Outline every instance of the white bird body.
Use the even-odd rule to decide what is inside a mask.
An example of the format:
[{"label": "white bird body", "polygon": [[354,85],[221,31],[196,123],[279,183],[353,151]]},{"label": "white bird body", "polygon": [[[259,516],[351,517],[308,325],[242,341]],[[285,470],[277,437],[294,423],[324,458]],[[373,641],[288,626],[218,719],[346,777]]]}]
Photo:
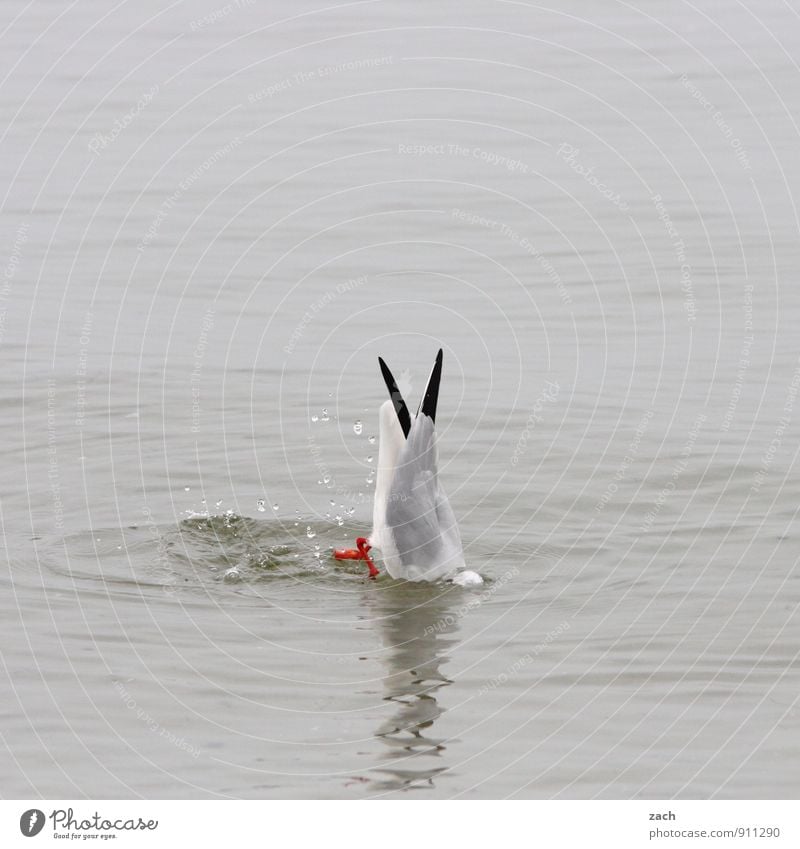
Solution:
[{"label": "white bird body", "polygon": [[373,515],[373,528],[368,540],[359,539],[359,551],[339,552],[336,556],[367,559],[372,576],[377,573],[366,552],[371,548],[379,549],[384,566],[391,577],[412,582],[447,580],[466,586],[483,584],[481,576],[466,569],[458,526],[447,496],[439,482],[434,421],[442,361],[440,350],[420,411],[412,421],[391,373],[381,359],[381,365],[392,399],[381,406],[379,413],[379,447]]},{"label": "white bird body", "polygon": [[420,413],[413,422],[407,440],[403,436],[391,401],[386,401],[379,412],[380,430],[379,461],[370,544],[380,550],[385,568],[393,578],[411,581],[433,581],[450,578],[466,567],[457,523],[446,495],[438,480],[436,448],[433,419]]}]

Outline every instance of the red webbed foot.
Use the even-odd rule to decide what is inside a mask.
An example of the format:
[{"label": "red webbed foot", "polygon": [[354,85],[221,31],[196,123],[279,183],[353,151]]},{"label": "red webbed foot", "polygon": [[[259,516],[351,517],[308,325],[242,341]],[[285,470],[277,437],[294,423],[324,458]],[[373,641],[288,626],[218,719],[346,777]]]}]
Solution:
[{"label": "red webbed foot", "polygon": [[350,559],[361,559],[365,560],[369,569],[369,578],[375,578],[379,573],[368,553],[371,548],[367,539],[359,536],[356,540],[357,549],[338,549],[334,550],[334,557],[339,560]]}]

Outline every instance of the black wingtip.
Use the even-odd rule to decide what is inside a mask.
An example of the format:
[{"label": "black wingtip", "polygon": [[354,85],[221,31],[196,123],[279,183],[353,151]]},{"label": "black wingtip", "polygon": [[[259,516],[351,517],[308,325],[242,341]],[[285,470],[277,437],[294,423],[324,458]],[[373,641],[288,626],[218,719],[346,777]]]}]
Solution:
[{"label": "black wingtip", "polygon": [[436,412],[441,378],[443,359],[443,350],[439,349],[428,383],[420,409],[423,414],[427,415],[435,422]]},{"label": "black wingtip", "polygon": [[411,420],[409,411],[395,380],[390,370],[382,358],[378,357],[380,368],[396,413],[402,430],[407,439],[411,428]]}]

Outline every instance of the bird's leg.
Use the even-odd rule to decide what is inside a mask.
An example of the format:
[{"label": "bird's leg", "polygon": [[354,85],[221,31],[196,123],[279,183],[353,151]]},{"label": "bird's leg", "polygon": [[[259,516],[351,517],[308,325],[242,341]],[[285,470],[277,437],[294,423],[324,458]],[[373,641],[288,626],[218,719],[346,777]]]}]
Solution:
[{"label": "bird's leg", "polygon": [[364,559],[369,567],[369,578],[375,578],[379,573],[368,553],[371,547],[365,537],[360,537],[356,539],[357,549],[340,549],[334,550],[334,557],[341,560],[346,559]]},{"label": "bird's leg", "polygon": [[369,570],[369,574],[370,578],[375,578],[379,573],[368,553],[371,547],[366,538],[360,537],[356,540],[357,547],[362,557],[367,563]]}]

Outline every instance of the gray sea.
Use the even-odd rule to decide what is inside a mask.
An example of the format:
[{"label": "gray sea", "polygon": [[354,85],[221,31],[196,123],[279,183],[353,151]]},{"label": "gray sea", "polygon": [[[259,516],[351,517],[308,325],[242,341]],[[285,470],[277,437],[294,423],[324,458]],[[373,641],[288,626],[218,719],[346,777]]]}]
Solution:
[{"label": "gray sea", "polygon": [[[0,244],[0,450],[2,454],[0,580],[0,795],[7,798],[482,798],[796,798],[800,792],[800,482],[800,223],[796,199],[800,185],[800,14],[793,4],[774,0],[679,3],[359,0],[339,3],[196,0],[192,3],[4,0],[0,13]],[[438,417],[440,474],[460,523],[468,565],[487,579],[479,589],[368,580],[362,563],[333,561],[331,550],[370,530],[379,408],[386,395],[376,356],[385,357],[416,406],[438,347],[446,357]]]}]

